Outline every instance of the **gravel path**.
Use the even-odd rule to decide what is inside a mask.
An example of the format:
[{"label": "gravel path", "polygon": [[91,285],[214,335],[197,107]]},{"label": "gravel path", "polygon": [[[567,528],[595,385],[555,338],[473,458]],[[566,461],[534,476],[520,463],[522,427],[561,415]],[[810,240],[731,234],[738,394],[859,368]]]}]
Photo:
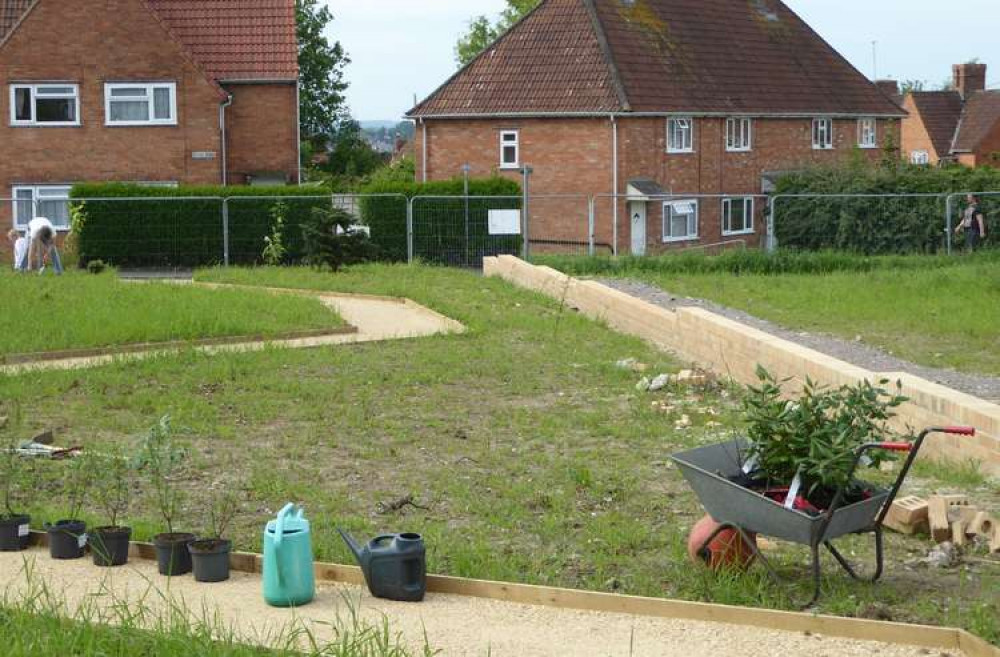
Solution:
[{"label": "gravel path", "polygon": [[[42,548],[25,553],[0,553],[0,579],[8,596],[29,591],[25,569],[31,570],[31,585],[45,582],[70,610],[89,600],[99,605],[112,603],[107,592],[131,607],[141,598],[153,616],[165,609],[168,600],[183,601],[186,609],[213,614],[247,641],[266,644],[296,619],[323,641],[333,639],[334,631],[330,624],[338,615],[347,616],[350,600],[365,621],[378,624],[385,618],[392,634],[399,633],[415,654],[422,654],[425,633],[430,645],[446,656],[545,657],[605,657],[609,655],[644,657],[688,657],[696,654],[717,657],[761,657],[811,655],[831,657],[916,657],[935,653],[919,647],[837,638],[811,633],[781,631],[717,623],[560,609],[444,594],[429,594],[423,603],[397,603],[374,599],[359,587],[342,584],[319,584],[315,601],[296,610],[269,608],[262,599],[260,577],[236,572],[228,582],[197,585],[190,576],[172,578],[166,590],[166,579],[156,574],[155,562],[133,561],[121,568],[103,569],[93,566],[89,560],[53,561]],[[948,650],[955,657],[963,653]]]},{"label": "gravel path", "polygon": [[919,365],[893,356],[879,349],[862,343],[826,335],[793,331],[741,311],[719,305],[709,301],[676,295],[647,283],[623,279],[595,279],[600,283],[662,307],[671,309],[688,306],[700,307],[779,337],[826,354],[857,366],[877,372],[906,372],[986,400],[1000,401],[1000,378],[984,375],[978,375]]}]

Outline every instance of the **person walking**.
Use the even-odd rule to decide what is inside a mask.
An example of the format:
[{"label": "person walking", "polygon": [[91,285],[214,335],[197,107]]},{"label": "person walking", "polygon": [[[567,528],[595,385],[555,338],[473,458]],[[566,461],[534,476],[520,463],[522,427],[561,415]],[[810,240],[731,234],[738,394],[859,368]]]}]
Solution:
[{"label": "person walking", "polygon": [[981,242],[986,236],[986,228],[985,217],[979,205],[978,198],[972,194],[967,195],[967,205],[963,213],[963,217],[956,230],[956,234],[964,232],[967,252],[971,252],[976,250]]},{"label": "person walking", "polygon": [[58,251],[55,244],[55,229],[51,222],[45,217],[35,217],[29,222],[27,231],[28,247],[20,263],[19,270],[24,271],[31,271],[37,263],[39,272],[44,271],[46,258],[50,260],[56,275],[63,274],[63,269]]},{"label": "person walking", "polygon": [[28,247],[28,243],[26,239],[20,232],[15,229],[10,229],[7,234],[8,240],[12,246],[13,260],[13,267],[15,271],[21,271],[20,266],[23,259],[27,252]]}]

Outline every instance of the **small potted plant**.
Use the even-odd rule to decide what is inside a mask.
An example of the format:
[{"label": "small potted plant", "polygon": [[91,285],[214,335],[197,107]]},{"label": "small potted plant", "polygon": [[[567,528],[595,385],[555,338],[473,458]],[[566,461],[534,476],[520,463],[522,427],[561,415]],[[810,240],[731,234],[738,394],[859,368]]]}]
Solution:
[{"label": "small potted plant", "polygon": [[79,519],[92,474],[86,459],[77,457],[65,462],[62,480],[66,519],[57,520],[54,524],[46,524],[50,554],[52,559],[80,559],[84,554],[87,541],[85,521]]},{"label": "small potted plant", "polygon": [[[3,488],[3,507],[0,511],[0,551],[19,551],[27,548],[30,540],[30,515],[15,510],[16,504],[22,501],[22,497],[29,484],[29,466],[26,459],[17,453],[17,446],[13,435],[14,428],[6,430],[5,440],[1,442],[3,452],[0,456],[0,484]],[[14,427],[19,426],[19,415],[18,408],[14,406],[10,423]]]},{"label": "small potted plant", "polygon": [[222,538],[239,510],[240,503],[238,490],[232,486],[217,485],[210,490],[208,506],[210,537],[193,541],[188,545],[192,558],[194,579],[199,582],[219,582],[227,580],[230,575],[230,554],[232,546],[231,540]]},{"label": "small potted plant", "polygon": [[154,535],[154,545],[156,550],[159,574],[168,576],[185,574],[191,572],[192,564],[188,544],[195,539],[194,533],[174,532],[174,521],[181,509],[186,496],[184,490],[177,485],[177,480],[187,452],[174,442],[169,416],[164,416],[148,433],[142,443],[138,458],[137,465],[144,473],[154,494],[156,503],[166,526],[166,532]]},{"label": "small potted plant", "polygon": [[127,562],[132,529],[127,526],[119,526],[119,521],[127,511],[130,505],[133,482],[133,464],[121,447],[109,449],[105,454],[88,457],[91,461],[90,471],[95,474],[93,496],[97,506],[105,513],[109,521],[108,525],[94,528],[88,534],[94,565],[106,567],[123,565]]}]

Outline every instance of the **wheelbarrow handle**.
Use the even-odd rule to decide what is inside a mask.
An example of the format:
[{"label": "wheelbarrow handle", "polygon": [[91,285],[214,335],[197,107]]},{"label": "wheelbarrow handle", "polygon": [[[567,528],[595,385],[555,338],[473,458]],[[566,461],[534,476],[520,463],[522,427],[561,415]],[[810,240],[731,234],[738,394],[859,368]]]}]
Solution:
[{"label": "wheelbarrow handle", "polygon": [[884,442],[878,444],[878,448],[883,450],[903,452],[910,452],[913,448],[913,444],[908,442]]},{"label": "wheelbarrow handle", "polygon": [[969,426],[949,426],[939,428],[938,431],[942,433],[957,435],[974,436],[976,435],[976,431],[975,427]]}]

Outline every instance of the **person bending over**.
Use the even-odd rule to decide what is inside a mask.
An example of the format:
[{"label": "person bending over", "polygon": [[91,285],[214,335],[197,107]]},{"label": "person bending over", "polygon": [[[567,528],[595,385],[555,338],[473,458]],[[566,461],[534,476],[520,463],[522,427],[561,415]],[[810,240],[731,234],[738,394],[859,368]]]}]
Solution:
[{"label": "person bending over", "polygon": [[36,217],[29,222],[27,231],[29,244],[27,252],[22,260],[20,270],[25,271],[31,271],[36,265],[40,272],[44,270],[46,259],[50,260],[56,274],[63,274],[63,269],[57,248],[55,244],[55,228],[46,217]]}]

